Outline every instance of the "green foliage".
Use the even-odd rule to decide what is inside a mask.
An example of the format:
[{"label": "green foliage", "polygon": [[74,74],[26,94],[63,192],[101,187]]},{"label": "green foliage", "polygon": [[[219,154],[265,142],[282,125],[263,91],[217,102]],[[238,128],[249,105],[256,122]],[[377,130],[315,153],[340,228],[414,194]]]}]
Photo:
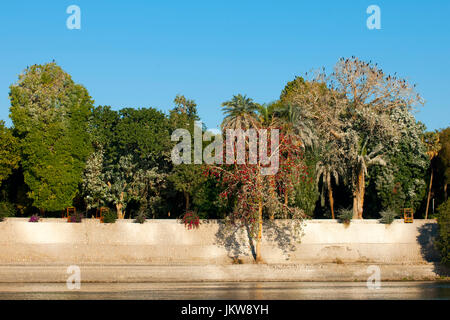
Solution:
[{"label": "green foliage", "polygon": [[353,217],[353,209],[351,208],[346,208],[348,209],[342,208],[344,209],[339,209],[337,212],[337,216],[338,220],[342,223],[349,224]]},{"label": "green foliage", "polygon": [[95,108],[89,123],[89,129],[92,136],[94,151],[90,156],[87,162],[83,177],[82,188],[83,195],[88,208],[93,208],[107,204],[116,206],[119,218],[123,218],[123,214],[130,203],[134,202],[142,210],[150,211],[155,217],[160,209],[162,201],[161,193],[165,187],[165,177],[170,168],[169,158],[171,147],[169,130],[170,126],[169,121],[165,114],[153,108],[132,109],[126,108],[119,111],[113,111],[109,106]]},{"label": "green foliage", "polygon": [[393,210],[389,208],[380,212],[381,217],[379,221],[384,224],[390,224],[399,216],[398,212],[396,212]]},{"label": "green foliage", "polygon": [[297,183],[295,185],[295,205],[299,208],[303,210],[309,217],[313,217],[314,211],[318,200],[320,196],[316,182],[316,171],[315,169],[318,157],[318,155],[310,150],[305,153],[305,159],[307,170],[307,176],[302,179],[298,179]]},{"label": "green foliage", "polygon": [[103,222],[106,223],[115,223],[115,222],[117,218],[117,214],[115,210],[111,210],[108,208],[103,214]]},{"label": "green foliage", "polygon": [[[183,196],[185,202],[182,211],[188,211],[193,203],[198,207],[202,207],[202,211],[206,210],[210,211],[211,207],[205,203],[205,197],[210,196],[202,188],[207,179],[203,174],[204,166],[200,164],[195,164],[185,164],[173,165],[167,179],[170,184],[170,188]],[[178,106],[171,110],[169,119],[171,126],[171,130],[180,129],[185,129],[189,131],[191,136],[191,144],[194,145],[194,132],[196,124],[195,122],[198,117],[195,113],[187,114],[182,107]],[[194,147],[191,150],[191,159],[194,160]],[[202,131],[202,135],[204,132],[204,128],[198,128]],[[176,143],[178,142],[172,142],[172,148]],[[192,101],[188,100],[192,104],[196,104]],[[180,99],[179,95],[176,99]]]},{"label": "green foliage", "polygon": [[24,173],[24,179],[30,190],[28,195],[33,201],[33,206],[49,211],[57,211],[71,205],[77,191],[86,159],[90,151],[90,145],[88,129],[88,119],[90,115],[93,101],[84,87],[73,82],[70,76],[54,63],[42,65],[34,65],[26,69],[24,74],[20,75],[18,82],[10,86],[11,115],[16,133],[20,139],[22,154],[22,165]]},{"label": "green foliage", "polygon": [[298,91],[303,89],[305,87],[306,83],[304,78],[299,76],[295,76],[294,80],[288,82],[282,91],[280,96],[280,100],[283,102],[287,102],[291,101],[293,95],[297,93]]},{"label": "green foliage", "polygon": [[98,208],[104,206],[107,198],[107,193],[108,187],[106,183],[103,179],[104,169],[104,152],[100,144],[97,150],[92,153],[87,160],[82,180],[81,187],[85,202],[88,210],[94,208]]},{"label": "green foliage", "polygon": [[153,108],[148,108],[136,109],[126,108],[119,111],[120,120],[114,129],[117,148],[120,156],[128,155],[132,154],[134,162],[146,161],[149,166],[162,166],[169,154],[171,142],[170,143],[169,125],[168,120],[164,113]]},{"label": "green foliage", "polygon": [[227,207],[222,201],[220,201],[219,195],[221,191],[220,187],[215,180],[209,178],[197,188],[192,197],[192,204],[201,219],[219,219],[224,217],[226,213]]},{"label": "green foliage", "polygon": [[3,202],[0,202],[0,222],[4,220],[5,218],[10,217],[14,217],[16,213],[16,210],[13,204],[10,203],[5,201],[1,201]]},{"label": "green foliage", "polygon": [[145,223],[147,217],[144,211],[139,211],[136,217],[134,222],[137,223],[141,224]]},{"label": "green foliage", "polygon": [[222,109],[225,115],[225,117],[222,123],[222,129],[247,129],[253,127],[257,127],[258,120],[257,113],[260,108],[260,106],[251,99],[244,95],[240,94],[233,96],[231,100],[222,103]]},{"label": "green foliage", "polygon": [[12,135],[12,131],[5,126],[4,121],[0,121],[0,185],[12,172],[12,170],[17,168],[20,160],[18,139]]},{"label": "green foliage", "polygon": [[450,127],[445,129],[441,130],[439,137],[440,139],[441,148],[438,154],[436,161],[436,169],[435,173],[436,181],[436,190],[438,201],[442,202],[446,200],[450,191],[448,188],[448,184],[450,183]]},{"label": "green foliage", "polygon": [[119,153],[118,149],[117,134],[116,128],[120,120],[120,116],[117,111],[111,110],[111,106],[98,106],[93,109],[91,116],[89,119],[89,124],[88,128],[94,147],[98,150],[99,148],[104,150],[104,153],[107,159],[116,159]]},{"label": "green foliage", "polygon": [[438,214],[439,236],[437,242],[436,241],[437,246],[441,253],[441,261],[443,264],[450,265],[450,200],[448,200],[442,204],[438,208]]},{"label": "green foliage", "polygon": [[389,207],[398,212],[403,208],[410,207],[416,211],[426,195],[427,186],[426,184],[427,172],[429,165],[429,160],[426,152],[426,148],[421,138],[425,131],[424,125],[420,122],[416,122],[412,114],[405,108],[397,108],[391,112],[391,118],[396,124],[399,135],[398,143],[385,146],[386,152],[387,165],[382,167],[373,167],[369,172],[375,187],[378,196],[381,201],[381,207],[385,209]]}]

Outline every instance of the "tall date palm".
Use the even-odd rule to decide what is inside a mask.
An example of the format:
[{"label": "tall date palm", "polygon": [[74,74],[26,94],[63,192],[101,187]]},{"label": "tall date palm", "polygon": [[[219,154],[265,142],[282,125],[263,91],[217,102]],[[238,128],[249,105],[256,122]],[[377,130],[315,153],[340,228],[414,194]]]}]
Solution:
[{"label": "tall date palm", "polygon": [[244,95],[238,94],[239,95],[234,95],[232,99],[228,101],[222,102],[222,111],[224,112],[225,116],[221,126],[222,130],[227,129],[244,129],[255,128],[259,127],[259,122],[257,114],[260,106],[251,99]]}]

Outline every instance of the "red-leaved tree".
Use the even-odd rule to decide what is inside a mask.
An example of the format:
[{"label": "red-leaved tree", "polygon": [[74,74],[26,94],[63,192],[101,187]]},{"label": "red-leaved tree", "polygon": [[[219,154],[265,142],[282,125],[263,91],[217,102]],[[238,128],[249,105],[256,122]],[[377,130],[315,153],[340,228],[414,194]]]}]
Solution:
[{"label": "red-leaved tree", "polygon": [[[273,146],[269,140],[267,150],[270,150],[269,157],[278,151],[279,161],[278,170],[273,174],[263,175],[261,170],[270,165],[263,165],[261,159],[258,159],[256,164],[250,164],[248,151],[245,155],[245,164],[238,164],[236,160],[233,164],[214,165],[208,166],[204,174],[214,177],[221,184],[224,191],[219,195],[224,200],[231,201],[233,209],[227,218],[228,222],[236,226],[244,227],[249,231],[251,239],[256,239],[255,260],[261,263],[261,245],[264,217],[287,219],[292,219],[294,223],[300,224],[305,215],[303,211],[292,205],[293,201],[289,201],[290,195],[294,195],[294,187],[299,179],[307,180],[313,183],[312,179],[308,176],[307,168],[304,162],[302,145],[294,140],[291,135],[286,135],[281,132],[279,136],[279,143]],[[249,149],[248,136],[245,141],[247,152]],[[269,128],[268,133],[272,130],[279,128]]]}]

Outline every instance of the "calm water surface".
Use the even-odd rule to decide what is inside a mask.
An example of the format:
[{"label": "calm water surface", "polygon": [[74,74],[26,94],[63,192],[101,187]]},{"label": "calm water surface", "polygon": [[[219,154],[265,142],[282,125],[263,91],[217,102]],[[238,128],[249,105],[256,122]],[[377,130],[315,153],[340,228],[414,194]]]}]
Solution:
[{"label": "calm water surface", "polygon": [[308,300],[331,299],[345,300],[350,299],[450,299],[450,282],[381,282],[381,289],[368,289],[365,282],[277,282],[243,283],[210,282],[206,283],[107,283],[103,284],[93,283],[81,283],[81,290],[68,290],[65,283],[26,284],[4,283],[0,284],[0,299],[13,299],[78,300],[114,299],[151,300],[158,299],[162,300],[201,299],[234,300],[244,299],[273,300]]}]

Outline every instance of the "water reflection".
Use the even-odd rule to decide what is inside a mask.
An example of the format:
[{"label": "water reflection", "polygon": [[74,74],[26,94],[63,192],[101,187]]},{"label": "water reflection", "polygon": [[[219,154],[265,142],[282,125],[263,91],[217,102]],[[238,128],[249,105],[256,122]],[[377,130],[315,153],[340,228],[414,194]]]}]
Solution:
[{"label": "water reflection", "polygon": [[0,284],[0,299],[51,299],[68,300],[127,299],[138,300],[142,299],[149,300],[211,299],[224,300],[309,300],[336,299],[340,300],[357,299],[386,299],[390,300],[401,299],[450,299],[450,282],[382,282],[379,290],[368,289],[365,282],[262,282],[246,283],[208,282],[204,283],[90,283],[82,284],[80,290],[68,290],[65,283],[26,284],[4,283]]}]

